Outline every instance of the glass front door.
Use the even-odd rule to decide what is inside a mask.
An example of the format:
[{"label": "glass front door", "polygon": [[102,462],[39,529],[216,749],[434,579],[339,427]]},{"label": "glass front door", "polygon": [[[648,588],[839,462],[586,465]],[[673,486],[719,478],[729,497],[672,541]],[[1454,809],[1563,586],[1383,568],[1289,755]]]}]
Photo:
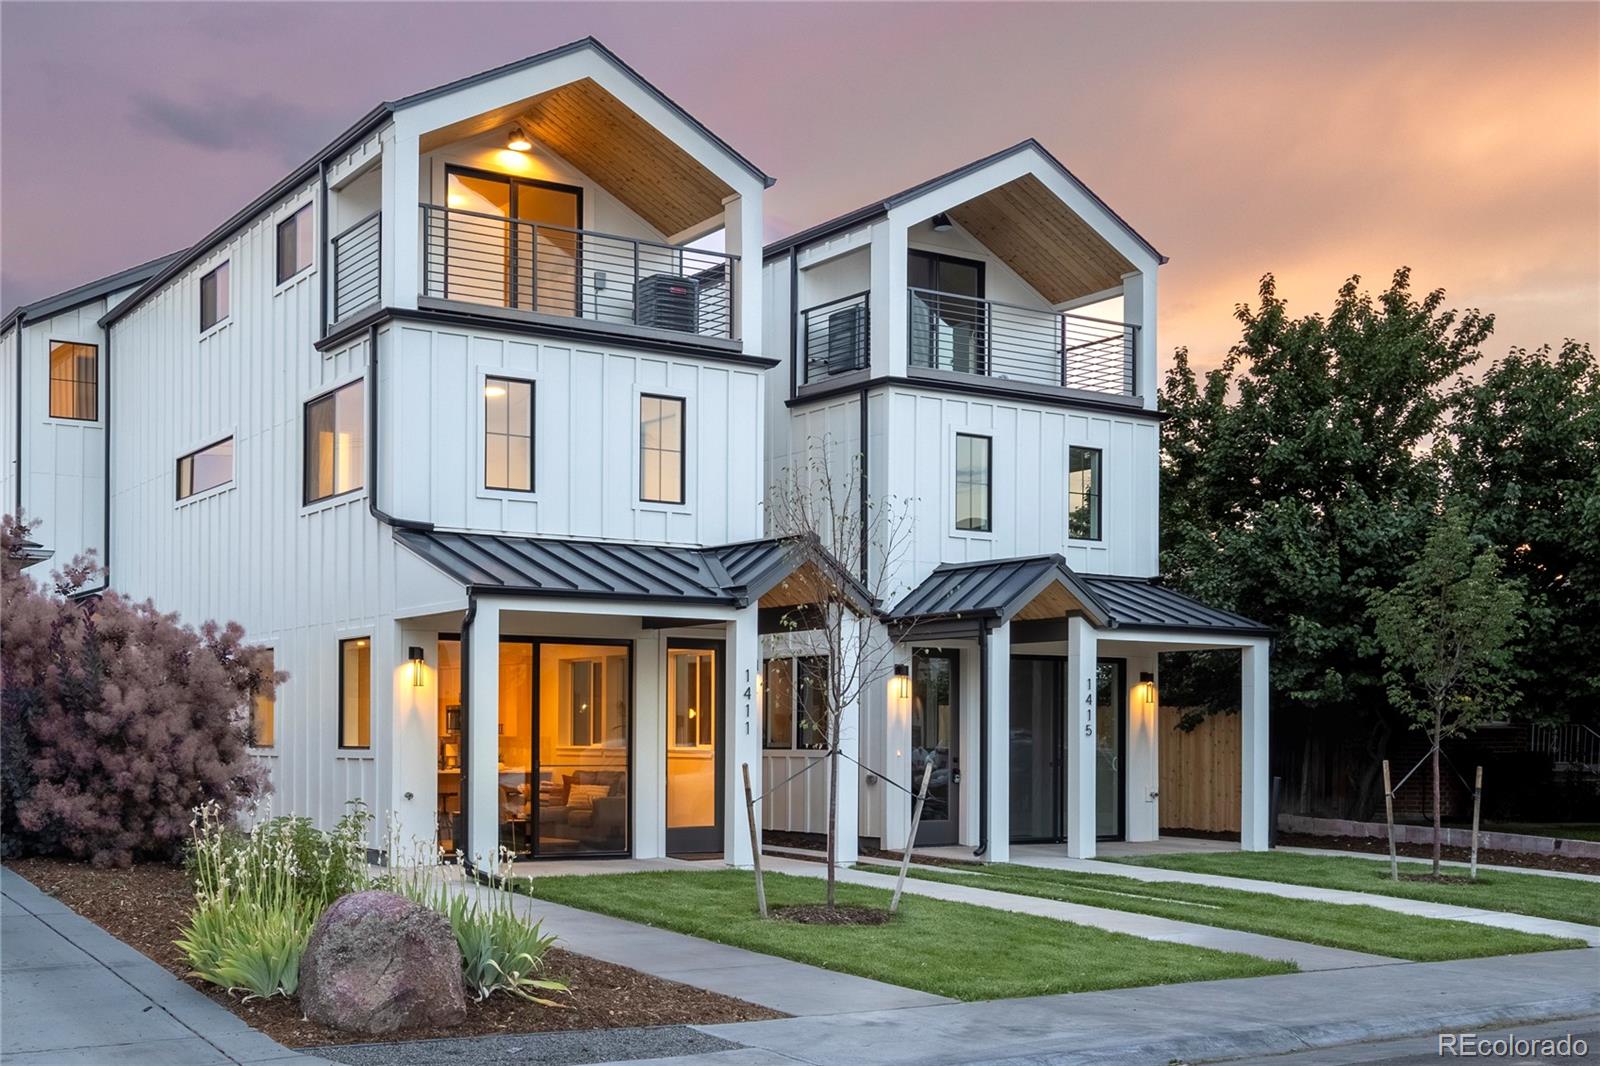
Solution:
[{"label": "glass front door", "polygon": [[915,843],[919,845],[953,844],[958,840],[959,816],[959,711],[957,653],[918,650],[913,654],[911,724],[911,789],[920,788],[925,766],[932,765],[928,791]]},{"label": "glass front door", "polygon": [[1048,842],[1061,840],[1063,819],[1062,732],[1064,660],[1057,658],[1014,656],[1011,665],[1010,728],[1010,837],[1015,842]]},{"label": "glass front door", "polygon": [[669,854],[719,854],[723,849],[724,774],[721,735],[723,706],[720,671],[721,643],[671,641],[667,651],[666,760],[667,850]]},{"label": "glass front door", "polygon": [[1097,663],[1097,684],[1095,734],[1096,752],[1096,835],[1103,839],[1121,839],[1124,833],[1124,790],[1122,773],[1125,736],[1125,661],[1102,659]]},{"label": "glass front door", "polygon": [[535,856],[566,856],[596,854],[626,854],[629,848],[632,699],[631,644],[587,643],[538,643],[537,722],[534,753],[535,793],[528,834]]}]

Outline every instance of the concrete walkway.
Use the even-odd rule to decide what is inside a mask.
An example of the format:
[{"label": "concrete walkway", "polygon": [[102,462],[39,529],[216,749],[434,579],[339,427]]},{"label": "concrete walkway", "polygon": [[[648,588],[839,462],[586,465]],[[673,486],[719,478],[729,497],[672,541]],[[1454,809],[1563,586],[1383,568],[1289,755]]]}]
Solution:
[{"label": "concrete walkway", "polygon": [[326,1061],[295,1053],[255,1030],[139,952],[126,945],[10,871],[0,869],[0,945],[0,1061],[9,1066],[45,1064],[101,1064],[184,1066],[272,1063],[312,1066]]},{"label": "concrete walkway", "polygon": [[1455,920],[1531,933],[1581,940],[1592,947],[1600,946],[1600,928],[1566,921],[1385,895],[1162,868],[1072,858],[1031,852],[1024,856],[1013,855],[1015,863],[1042,868],[1126,877],[1149,882],[1186,883],[1267,894],[1286,898],[1331,903],[1364,905],[1419,917]]},{"label": "concrete walkway", "polygon": [[[1387,957],[1137,913],[907,877],[905,893],[1050,918],[1161,941],[1166,941],[1278,960],[1290,960],[1306,971],[1387,965],[1401,961]],[[821,863],[772,856],[768,865],[773,871],[816,878],[826,877],[826,869]],[[892,876],[853,869],[842,869],[837,873],[843,882],[892,890],[895,880]]]},{"label": "concrete walkway", "polygon": [[1442,1029],[1475,1031],[1600,1013],[1600,953],[1586,949],[1444,963],[1404,963],[1376,970],[1350,969],[884,1011],[699,1027],[702,1031],[744,1045],[746,1049],[670,1060],[673,1066],[740,1066],[799,1062],[817,1066],[984,1063],[1000,1066],[1061,1066],[1210,1061],[1436,1033]]}]

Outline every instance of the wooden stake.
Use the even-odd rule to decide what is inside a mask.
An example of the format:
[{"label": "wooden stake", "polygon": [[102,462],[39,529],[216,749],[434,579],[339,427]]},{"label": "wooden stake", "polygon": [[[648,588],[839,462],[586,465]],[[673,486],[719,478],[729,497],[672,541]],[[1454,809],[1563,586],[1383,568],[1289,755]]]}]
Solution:
[{"label": "wooden stake", "polygon": [[1398,881],[1398,867],[1394,832],[1393,809],[1393,794],[1391,786],[1390,763],[1386,758],[1382,763],[1382,768],[1385,798],[1386,818],[1391,869],[1391,877],[1392,881]]},{"label": "wooden stake", "polygon": [[930,758],[925,761],[925,767],[915,804],[908,836],[903,852],[901,865],[889,909],[891,915],[896,913],[911,860],[915,838],[924,806],[934,760]]},{"label": "wooden stake", "polygon": [[1470,862],[1470,875],[1472,879],[1476,879],[1479,833],[1483,769],[1480,765],[1476,767],[1473,799],[1474,797]]},{"label": "wooden stake", "polygon": [[759,916],[764,919],[768,917],[768,913],[761,862],[761,849],[754,800],[748,763],[741,763],[743,785],[747,808],[747,818],[751,842]]}]

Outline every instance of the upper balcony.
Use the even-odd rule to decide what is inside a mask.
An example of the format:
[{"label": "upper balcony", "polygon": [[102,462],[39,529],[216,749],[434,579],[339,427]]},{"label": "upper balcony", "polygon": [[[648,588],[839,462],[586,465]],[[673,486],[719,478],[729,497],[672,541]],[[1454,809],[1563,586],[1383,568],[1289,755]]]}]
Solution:
[{"label": "upper balcony", "polygon": [[765,253],[774,270],[792,264],[794,393],[825,392],[887,377],[954,389],[1001,391],[1153,409],[1155,274],[1162,257],[1036,144],[1028,142],[771,246]]},{"label": "upper balcony", "polygon": [[361,320],[378,307],[450,313],[595,335],[743,353],[745,322],[760,322],[759,247],[762,193],[770,180],[594,41],[580,44],[397,102],[391,127],[330,169],[330,327]]}]

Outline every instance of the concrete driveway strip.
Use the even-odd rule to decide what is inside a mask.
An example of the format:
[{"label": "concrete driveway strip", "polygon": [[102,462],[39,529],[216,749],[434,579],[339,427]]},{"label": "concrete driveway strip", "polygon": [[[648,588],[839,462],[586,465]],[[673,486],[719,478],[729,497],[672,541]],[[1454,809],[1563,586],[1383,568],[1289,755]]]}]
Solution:
[{"label": "concrete driveway strip", "polygon": [[273,1063],[313,1066],[324,1061],[298,1054],[256,1031],[145,956],[127,946],[9,870],[0,871],[0,892],[3,896],[0,936],[0,1061],[9,1066],[44,1064],[97,1064],[185,1066]]},{"label": "concrete driveway strip", "polygon": [[1120,876],[1151,882],[1188,883],[1260,893],[1286,898],[1331,903],[1365,905],[1414,916],[1462,921],[1530,933],[1581,940],[1592,947],[1600,946],[1600,927],[1546,918],[1369,893],[1186,871],[1061,857],[1029,857],[1025,864],[1045,868]]},{"label": "concrete driveway strip", "polygon": [[[908,878],[904,887],[907,893],[1013,912],[1030,914],[1145,938],[1295,962],[1303,971],[1389,965],[1401,961],[1393,958],[1136,913],[953,884]],[[825,877],[825,866],[800,860],[773,858],[772,869],[801,876]],[[892,889],[894,877],[865,871],[840,869],[839,878],[849,883]]]},{"label": "concrete driveway strip", "polygon": [[[1593,1014],[1600,1010],[1600,952],[1583,950],[1439,963],[1405,963],[1376,969],[1348,969],[1009,1000],[953,1004],[888,1012],[868,1012],[817,1019],[789,1019],[700,1027],[707,1033],[769,1053],[771,1062],[800,1062],[818,1066],[895,1066],[899,1064],[989,1063],[1004,1066],[1064,1066],[1207,1061],[1279,1053],[1452,1030],[1477,1030]],[[712,1055],[699,1060],[710,1066],[761,1061]]]}]

